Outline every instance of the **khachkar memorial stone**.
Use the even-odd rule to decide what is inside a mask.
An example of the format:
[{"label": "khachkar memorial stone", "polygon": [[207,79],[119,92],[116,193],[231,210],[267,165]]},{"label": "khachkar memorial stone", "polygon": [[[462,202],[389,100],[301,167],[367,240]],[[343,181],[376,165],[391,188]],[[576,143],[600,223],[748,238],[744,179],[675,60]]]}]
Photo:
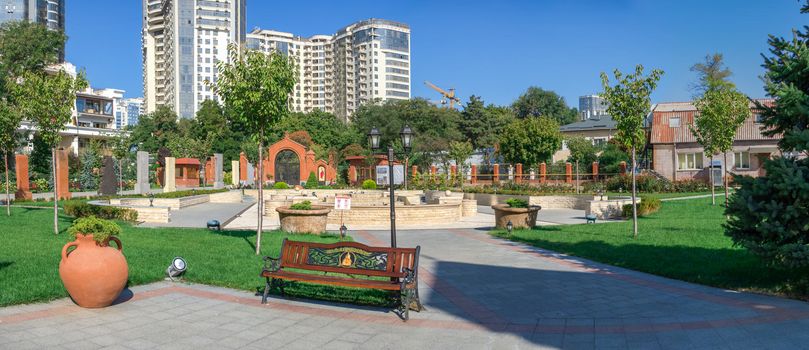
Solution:
[{"label": "khachkar memorial stone", "polygon": [[115,166],[113,158],[109,156],[105,156],[103,159],[103,167],[100,191],[101,195],[116,195],[118,187],[117,183],[117,178],[115,170]]},{"label": "khachkar memorial stone", "polygon": [[61,149],[56,151],[56,175],[57,195],[58,199],[71,199],[71,194],[69,190],[69,167],[68,160],[70,151]]},{"label": "khachkar memorial stone", "polygon": [[214,180],[213,187],[216,189],[224,188],[223,175],[223,155],[218,153],[214,155]]},{"label": "khachkar memorial stone", "polygon": [[247,162],[245,185],[251,186],[255,184],[256,170],[254,166],[249,162]]},{"label": "khachkar memorial stone", "polygon": [[135,192],[139,194],[144,194],[148,192],[150,188],[149,185],[149,176],[148,172],[149,164],[149,156],[148,152],[138,151],[137,154],[137,174],[135,188]]},{"label": "khachkar memorial stone", "polygon": [[164,175],[165,176],[163,192],[165,193],[170,192],[176,191],[176,158],[172,157],[164,157],[165,166]]},{"label": "khachkar memorial stone", "polygon": [[239,186],[240,182],[240,165],[239,161],[231,161],[232,172],[231,177],[232,181],[232,185],[237,186]]},{"label": "khachkar memorial stone", "polygon": [[29,166],[28,161],[28,155],[15,155],[16,173],[16,181],[17,191],[15,194],[15,199],[28,200],[32,200],[32,192],[30,191],[29,176],[28,170]]}]

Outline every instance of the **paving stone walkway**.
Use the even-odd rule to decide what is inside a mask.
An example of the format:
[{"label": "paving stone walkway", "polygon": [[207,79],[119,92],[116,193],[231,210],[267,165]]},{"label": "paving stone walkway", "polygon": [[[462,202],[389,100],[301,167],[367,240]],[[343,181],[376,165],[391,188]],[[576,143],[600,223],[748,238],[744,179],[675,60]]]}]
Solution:
[{"label": "paving stone walkway", "polygon": [[[0,348],[5,349],[232,349],[515,349],[532,348],[601,349],[792,349],[809,348],[809,303],[700,286],[607,266],[489,237],[483,230],[467,229],[401,230],[398,237],[400,246],[422,245],[419,274],[420,292],[427,310],[411,314],[411,321],[404,323],[388,310],[307,300],[273,299],[265,306],[254,293],[201,285],[166,282],[134,287],[121,303],[101,310],[80,309],[65,299],[49,303],[0,308]],[[376,245],[388,243],[387,231],[354,231],[356,240]]]}]

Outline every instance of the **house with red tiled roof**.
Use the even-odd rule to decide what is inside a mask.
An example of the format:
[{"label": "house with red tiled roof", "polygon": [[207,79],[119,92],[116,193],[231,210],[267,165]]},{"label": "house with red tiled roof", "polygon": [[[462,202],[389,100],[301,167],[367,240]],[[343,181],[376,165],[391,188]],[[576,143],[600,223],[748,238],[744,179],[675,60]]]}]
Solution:
[{"label": "house with red tiled roof", "polygon": [[[703,148],[696,140],[690,129],[699,112],[691,102],[672,102],[656,104],[652,111],[649,145],[652,149],[651,169],[670,180],[709,179],[710,155],[704,153]],[[762,166],[763,160],[781,152],[777,146],[780,136],[766,136],[762,134],[763,127],[759,115],[751,102],[751,114],[737,130],[731,151],[727,153],[728,169],[731,173],[756,176],[765,174]],[[714,167],[722,165],[723,155],[717,153],[714,157]],[[757,100],[765,104],[772,104],[775,100],[769,99]]]}]

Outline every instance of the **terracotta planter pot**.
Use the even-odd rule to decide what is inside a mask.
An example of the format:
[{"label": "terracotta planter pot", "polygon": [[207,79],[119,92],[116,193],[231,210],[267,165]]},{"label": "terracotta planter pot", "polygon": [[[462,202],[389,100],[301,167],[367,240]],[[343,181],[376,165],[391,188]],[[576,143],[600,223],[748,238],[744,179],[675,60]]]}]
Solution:
[{"label": "terracotta planter pot", "polygon": [[304,210],[290,210],[288,205],[274,209],[279,213],[279,217],[281,226],[281,230],[293,233],[311,233],[318,234],[326,232],[327,216],[331,209],[321,207],[320,209]]},{"label": "terracotta planter pot", "polygon": [[511,221],[514,229],[523,228],[533,228],[536,224],[538,211],[542,208],[539,206],[530,206],[527,208],[513,208],[506,204],[491,205],[495,212],[496,228],[501,229],[506,229],[507,223]]},{"label": "terracotta planter pot", "polygon": [[[92,234],[88,235],[77,234],[76,240],[65,245],[62,250],[62,258],[59,268],[59,273],[65,287],[73,300],[80,306],[88,308],[99,308],[111,305],[121,293],[126,285],[128,277],[128,267],[127,262],[123,254],[120,240],[114,236],[109,238],[117,243],[118,249],[110,247],[108,241],[101,244],[95,242]],[[69,247],[77,248],[68,252]]]}]

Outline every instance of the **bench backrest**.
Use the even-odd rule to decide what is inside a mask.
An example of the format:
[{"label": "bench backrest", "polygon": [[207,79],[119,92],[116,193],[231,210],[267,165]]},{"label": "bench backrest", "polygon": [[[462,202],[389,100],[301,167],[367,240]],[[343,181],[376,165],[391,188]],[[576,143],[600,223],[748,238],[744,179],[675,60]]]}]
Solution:
[{"label": "bench backrest", "polygon": [[418,259],[420,247],[408,248],[374,247],[355,242],[339,242],[330,244],[294,241],[284,239],[281,252],[281,268],[296,268],[329,272],[375,276],[404,277],[404,267],[417,271]]}]

